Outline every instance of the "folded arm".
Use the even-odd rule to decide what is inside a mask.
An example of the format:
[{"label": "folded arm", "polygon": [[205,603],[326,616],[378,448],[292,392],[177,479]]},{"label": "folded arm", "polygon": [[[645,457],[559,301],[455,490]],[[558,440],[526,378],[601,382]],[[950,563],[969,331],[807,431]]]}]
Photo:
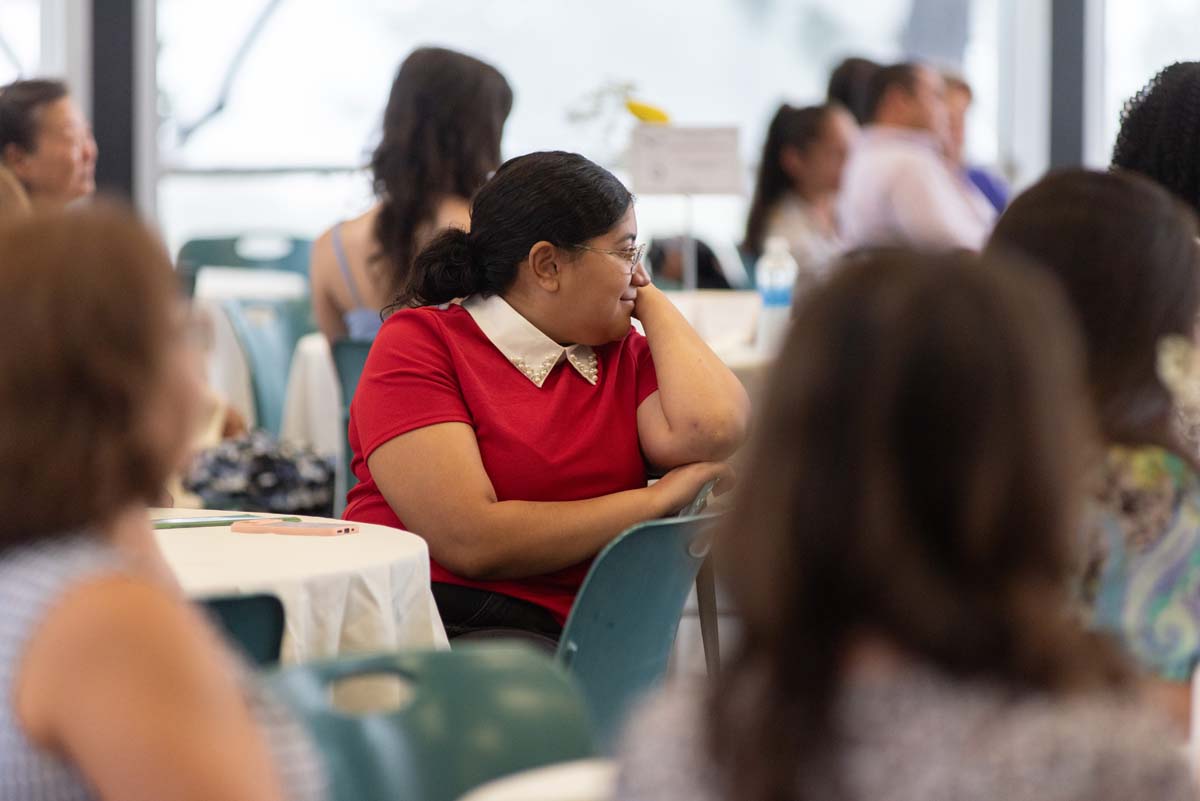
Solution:
[{"label": "folded arm", "polygon": [[655,485],[584,500],[560,502],[499,501],[483,465],[473,430],[464,423],[443,423],[420,428],[394,438],[378,447],[367,460],[370,473],[390,506],[408,529],[426,539],[433,559],[457,575],[477,580],[515,579],[544,574],[584,561],[597,553],[619,533],[633,524],[665,515],[684,506],[706,481],[726,475],[722,465],[694,465],[670,475]]},{"label": "folded arm", "polygon": [[750,413],[750,401],[739,380],[701,338],[665,295],[653,285],[638,289],[637,314],[643,325],[657,376],[659,390],[647,397],[638,408],[638,429],[643,452],[650,464],[666,469],[693,462],[717,461],[728,457],[745,439]]}]

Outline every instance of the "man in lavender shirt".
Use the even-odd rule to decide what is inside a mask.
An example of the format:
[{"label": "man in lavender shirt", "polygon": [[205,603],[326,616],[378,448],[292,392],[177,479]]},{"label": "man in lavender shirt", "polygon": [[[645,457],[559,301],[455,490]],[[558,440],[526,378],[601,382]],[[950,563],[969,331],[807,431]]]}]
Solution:
[{"label": "man in lavender shirt", "polygon": [[845,168],[838,210],[844,239],[850,248],[889,245],[904,245],[936,249],[957,248],[980,249],[990,230],[996,214],[987,200],[976,188],[959,177],[944,155],[948,118],[943,78],[934,70],[921,64],[907,63],[880,68],[872,78],[867,99],[871,123],[865,128]]}]

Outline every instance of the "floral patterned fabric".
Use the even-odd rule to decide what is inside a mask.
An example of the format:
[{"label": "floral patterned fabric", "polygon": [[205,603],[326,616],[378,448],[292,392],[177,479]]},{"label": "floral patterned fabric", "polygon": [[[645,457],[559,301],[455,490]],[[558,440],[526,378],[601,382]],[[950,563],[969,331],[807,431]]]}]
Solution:
[{"label": "floral patterned fabric", "polygon": [[1095,628],[1115,633],[1144,668],[1170,680],[1188,680],[1200,654],[1200,478],[1185,460],[1161,447],[1110,447],[1097,480],[1086,523],[1082,596]]},{"label": "floral patterned fabric", "polygon": [[195,458],[182,482],[183,489],[202,498],[204,508],[329,516],[332,510],[334,475],[334,464],[310,450],[280,442],[265,431],[258,430],[223,442],[202,452]]}]

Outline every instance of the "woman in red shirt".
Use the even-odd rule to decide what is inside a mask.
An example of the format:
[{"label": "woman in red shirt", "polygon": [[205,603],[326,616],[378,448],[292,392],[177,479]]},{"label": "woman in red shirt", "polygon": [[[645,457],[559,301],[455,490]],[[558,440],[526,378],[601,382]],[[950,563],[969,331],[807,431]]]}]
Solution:
[{"label": "woman in red shirt", "polygon": [[[642,265],[632,195],[613,175],[579,155],[544,151],[506,162],[473,200],[471,232],[448,229],[417,257],[396,307],[375,341],[353,400],[349,434],[358,485],[350,491],[346,519],[407,528],[428,541],[434,594],[450,637],[482,629],[520,628],[557,638],[591,558],[624,528],[680,510],[708,480],[731,478],[719,461],[731,454],[745,436],[750,405],[742,386],[649,279]],[[670,471],[658,483],[646,487],[647,467]],[[642,322],[644,337],[630,326],[634,315]]]}]

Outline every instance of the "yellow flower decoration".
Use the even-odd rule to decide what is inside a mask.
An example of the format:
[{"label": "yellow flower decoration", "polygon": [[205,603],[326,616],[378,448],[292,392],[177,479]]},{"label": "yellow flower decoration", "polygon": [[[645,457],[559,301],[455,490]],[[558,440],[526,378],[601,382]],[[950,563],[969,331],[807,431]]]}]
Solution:
[{"label": "yellow flower decoration", "polygon": [[670,121],[669,115],[662,109],[655,106],[631,99],[627,99],[625,103],[626,108],[638,119],[643,122],[653,124],[668,124]]}]

